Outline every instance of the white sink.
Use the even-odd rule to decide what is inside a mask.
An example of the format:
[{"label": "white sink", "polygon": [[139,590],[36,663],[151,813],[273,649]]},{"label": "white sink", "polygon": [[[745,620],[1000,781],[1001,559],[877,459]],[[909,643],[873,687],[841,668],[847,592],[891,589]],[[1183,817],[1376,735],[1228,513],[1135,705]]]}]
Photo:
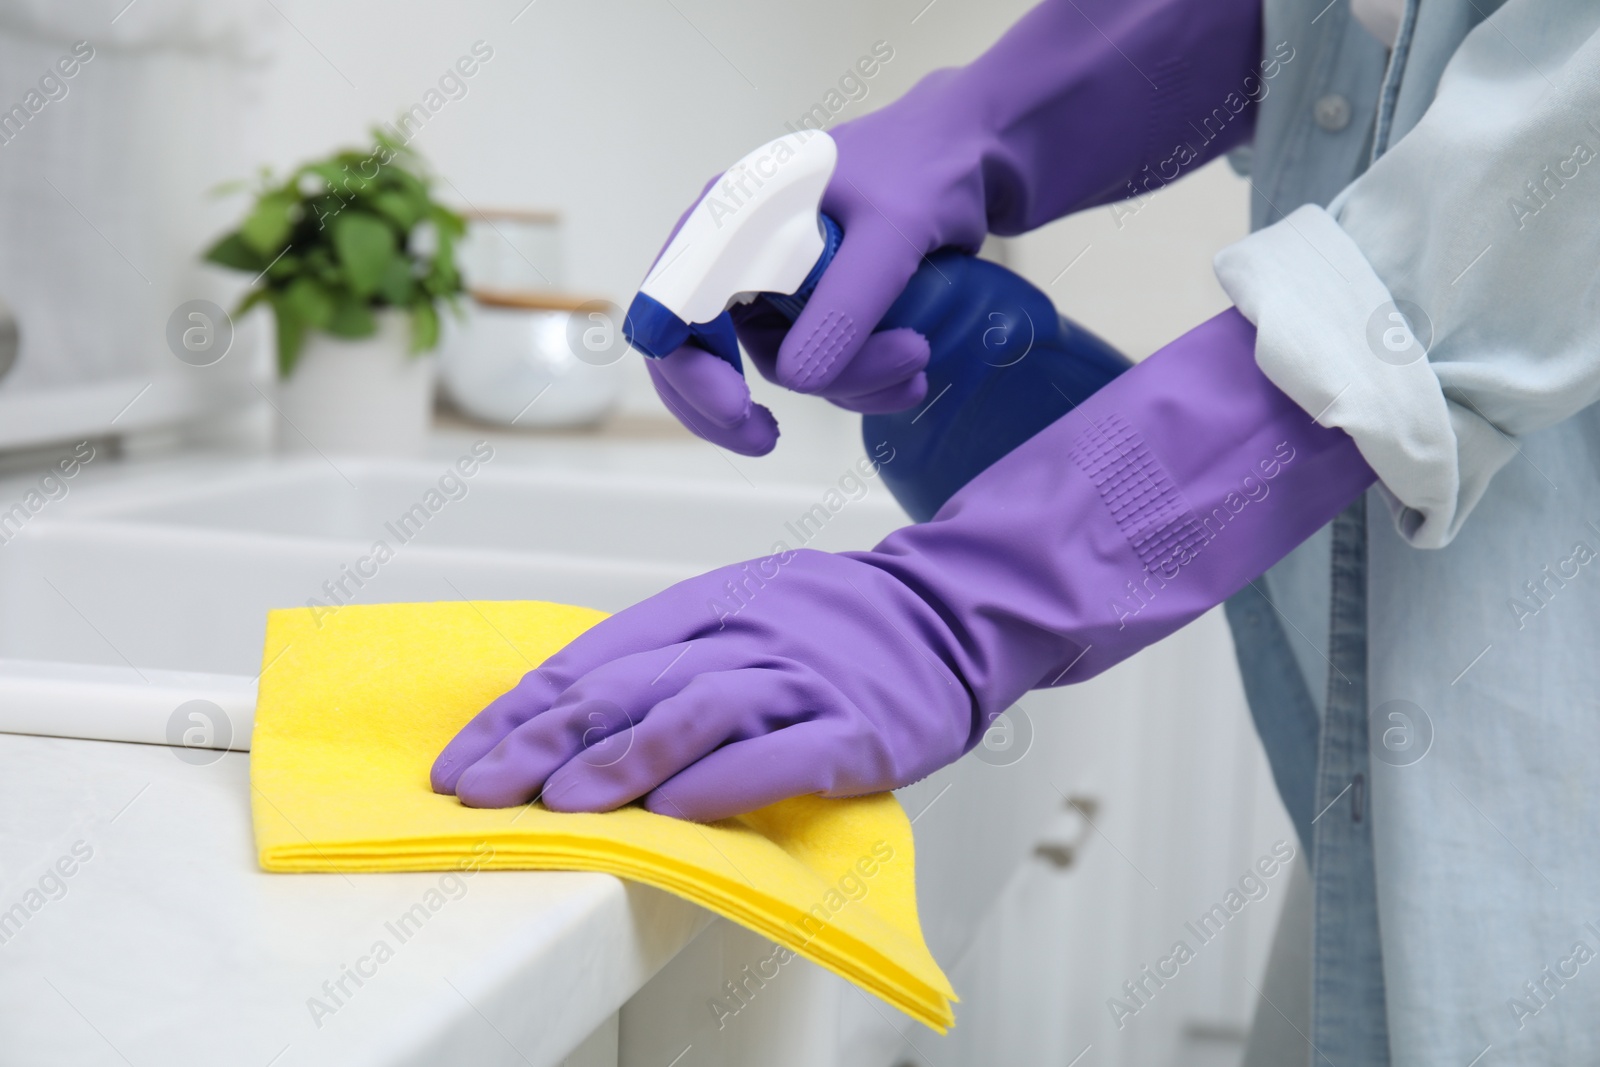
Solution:
[{"label": "white sink", "polygon": [[[465,484],[466,496],[446,503],[418,529],[396,525],[436,484],[449,467],[340,461],[337,470],[316,460],[254,465],[191,477],[158,477],[82,494],[64,519],[42,514],[0,554],[0,657],[255,675],[268,608],[335,602],[323,583],[344,583],[339,596],[358,602],[528,598],[579,603],[613,612],[712,566],[768,553],[780,538],[793,548],[799,540],[784,527],[819,502],[805,490],[726,489],[694,483],[482,469]],[[869,546],[901,520],[881,489],[833,515],[808,544],[824,549]],[[360,562],[380,539],[394,552],[384,565]],[[347,574],[357,566],[376,575],[359,586]]]},{"label": "white sink", "polygon": [[[78,508],[74,517],[116,519],[164,527],[353,543],[365,549],[376,538],[398,544],[397,524],[445,480],[454,500],[441,492],[411,547],[557,555],[582,558],[712,566],[766,553],[779,538],[796,548],[795,524],[821,497],[804,487],[762,488],[742,484],[716,485],[699,480],[530,470],[485,463],[471,477],[460,477],[450,464],[402,463],[341,459],[335,465],[314,458],[299,462],[265,463],[217,473],[201,481],[125,487]],[[883,490],[874,488],[806,529],[812,548],[866,547],[905,519]]]},{"label": "white sink", "polygon": [[[396,525],[449,470],[444,464],[310,460],[196,465],[87,485],[0,549],[0,731],[164,743],[171,714],[185,699],[206,698],[226,709],[234,749],[246,746],[267,610],[319,599],[383,539],[395,555],[359,588],[343,579],[356,602],[539,598],[616,610],[709,567],[798,545],[800,518],[811,513],[811,548],[865,548],[905,520],[880,485],[817,522],[824,486],[778,488],[483,466],[414,533]],[[175,822],[147,827],[132,853],[85,870],[106,879],[102,891],[77,894],[87,931],[131,892],[158,898],[178,865],[205,899],[192,915],[156,904],[140,908],[143,949],[169,938],[172,968],[211,966],[225,953],[246,997],[283,997],[297,982],[292,1032],[305,1031],[303,999],[361,949],[367,931],[350,914],[379,913],[419,892],[430,875],[295,879],[261,875],[251,862],[245,756],[230,754],[197,769],[164,749],[0,736],[6,766],[60,763],[68,780],[123,782],[131,798],[142,781],[157,783],[139,803]],[[507,1062],[549,1062],[598,1024],[703,925],[695,908],[599,877],[530,874],[480,879],[485,909],[506,908],[513,942],[555,950],[596,937],[611,946],[594,958],[502,959],[486,971],[475,951],[496,955],[494,922],[461,920],[469,943],[415,965],[457,969],[491,1001],[513,1005],[578,967],[596,967],[589,1001],[550,1014]],[[952,966],[1062,800],[1048,777],[1065,739],[1051,706],[1066,698],[1042,693],[1029,699],[1034,751],[1018,763],[970,758],[902,792],[916,825],[922,917],[935,956]],[[348,1014],[347,1030],[399,1015],[416,1050],[438,1049],[483,1024],[450,990],[395,982]],[[107,947],[63,925],[30,933],[40,967],[105,992],[92,970],[119,966]],[[289,1062],[353,1062],[353,1048],[390,1049],[360,1062],[423,1062],[424,1051],[402,1055],[387,1041],[333,1040],[314,1027]],[[49,993],[16,988],[15,966],[0,964],[0,995],[25,1004]],[[183,1062],[160,1051],[165,1015],[157,1011],[143,1059]],[[105,1011],[139,1015],[137,991],[120,990]],[[242,895],[267,907],[222,905],[205,894]],[[302,899],[306,923],[297,927],[280,909]],[[120,792],[97,811],[81,818],[109,820]],[[575,926],[548,923],[551,909],[577,917]],[[515,901],[523,892],[540,914],[519,914]],[[249,1031],[271,1032],[268,1023],[247,1012]],[[211,933],[195,937],[195,916]]]}]

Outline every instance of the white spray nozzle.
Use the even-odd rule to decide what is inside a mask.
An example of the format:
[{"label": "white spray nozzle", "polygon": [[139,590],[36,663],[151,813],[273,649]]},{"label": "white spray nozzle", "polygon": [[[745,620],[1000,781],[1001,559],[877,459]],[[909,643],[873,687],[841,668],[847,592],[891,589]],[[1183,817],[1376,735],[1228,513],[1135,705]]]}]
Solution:
[{"label": "white spray nozzle", "polygon": [[708,323],[742,296],[759,292],[794,293],[825,250],[818,219],[822,196],[835,167],[838,152],[832,138],[822,131],[804,131],[785,135],[756,149],[732,166],[699,201],[649,273],[639,290],[686,323]]}]

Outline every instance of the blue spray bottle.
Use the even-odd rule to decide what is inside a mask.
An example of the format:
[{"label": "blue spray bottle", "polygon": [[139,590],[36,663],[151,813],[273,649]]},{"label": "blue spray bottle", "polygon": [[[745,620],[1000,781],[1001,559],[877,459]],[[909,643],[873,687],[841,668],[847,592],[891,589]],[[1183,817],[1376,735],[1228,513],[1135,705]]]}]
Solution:
[{"label": "blue spray bottle", "polygon": [[[915,521],[925,521],[972,478],[1070,410],[1132,364],[1105,342],[1060,316],[1042,291],[1004,267],[951,248],[928,255],[878,328],[911,327],[930,341],[927,399],[914,410],[863,417],[863,436],[870,453],[887,441],[895,458],[880,471],[893,496]],[[689,340],[743,370],[728,307],[756,299],[794,321],[839,247],[841,229],[818,209],[837,157],[833,141],[825,133],[790,134],[761,147],[731,168],[694,208],[658,260],[629,309],[625,332],[630,343],[649,357],[661,358]]]}]

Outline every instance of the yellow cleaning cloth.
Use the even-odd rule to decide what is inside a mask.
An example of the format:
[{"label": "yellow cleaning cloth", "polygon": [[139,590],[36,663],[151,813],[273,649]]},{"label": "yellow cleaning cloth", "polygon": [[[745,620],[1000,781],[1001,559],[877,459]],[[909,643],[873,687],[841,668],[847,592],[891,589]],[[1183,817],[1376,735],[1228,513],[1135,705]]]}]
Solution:
[{"label": "yellow cleaning cloth", "polygon": [[428,772],[437,753],[478,710],[605,615],[589,609],[537,602],[447,602],[272,611],[269,618],[251,754],[253,820],[261,867],[282,872],[346,872],[454,869],[562,869],[606,872],[667,890],[762,934],[829,969],[942,1033],[953,1021],[954,992],[924,943],[917,915],[911,826],[891,793],[841,801],[806,796],[708,826],[628,808],[604,814],[558,814],[537,806],[497,810],[472,809],[431,791]]}]

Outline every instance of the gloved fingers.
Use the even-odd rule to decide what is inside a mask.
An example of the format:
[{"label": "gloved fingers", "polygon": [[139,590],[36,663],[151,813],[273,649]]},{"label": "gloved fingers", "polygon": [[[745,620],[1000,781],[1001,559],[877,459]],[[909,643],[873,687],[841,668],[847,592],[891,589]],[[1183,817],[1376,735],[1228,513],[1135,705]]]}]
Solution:
[{"label": "gloved fingers", "polygon": [[[666,360],[647,360],[646,365],[659,397],[679,421],[692,432],[713,444],[744,455],[755,456],[765,455],[775,446],[779,433],[776,420],[765,406],[748,402],[748,409],[743,418],[728,427],[719,426],[676,388],[661,366]],[[708,353],[699,352],[707,359],[719,364],[738,380],[748,400],[748,386],[732,367]],[[687,346],[667,358],[669,360],[687,350]]]},{"label": "gloved fingers", "polygon": [[910,382],[924,372],[930,357],[930,347],[926,338],[914,329],[902,327],[875,333],[869,336],[854,359],[847,364],[827,387],[818,390],[818,394],[837,402],[881,394]]},{"label": "gloved fingers", "polygon": [[[658,393],[682,424],[711,443],[750,455],[759,455],[771,450],[777,438],[776,424],[766,408],[753,404],[748,387],[741,374],[723,360],[692,345],[685,345],[662,360],[645,360]],[[712,177],[676,222],[656,258],[658,262],[691,214],[722,176]]]},{"label": "gloved fingers", "polygon": [[691,406],[692,414],[703,417],[714,428],[728,431],[748,419],[753,403],[748,384],[741,373],[721,358],[693,345],[685,344],[664,358],[650,362],[651,369]]},{"label": "gloved fingers", "polygon": [[436,793],[454,794],[458,779],[467,768],[478,761],[518,727],[547,709],[558,698],[564,687],[537,668],[523,677],[515,687],[498,697],[464,726],[439,754],[430,771],[431,786]]},{"label": "gloved fingers", "polygon": [[671,620],[667,627],[640,623],[652,617],[628,610],[601,621],[520,680],[518,685],[492,702],[457,733],[436,758],[429,777],[435,793],[454,794],[462,773],[485,756],[522,725],[544,713],[569,693],[575,684],[610,663],[636,657],[634,671],[658,677],[687,654],[688,644],[678,642],[685,630],[676,614],[669,613],[662,617]]},{"label": "gloved fingers", "polygon": [[740,344],[747,358],[767,380],[777,383],[777,361],[779,349],[791,326],[790,321],[779,312],[758,301],[743,305],[735,305],[730,312]]},{"label": "gloved fingers", "polygon": [[768,729],[780,728],[821,705],[798,676],[768,669],[741,669],[697,674],[684,687],[648,709],[633,726],[608,738],[609,750],[585,749],[549,777],[542,800],[553,811],[607,811],[631,802],[725,744]]},{"label": "gloved fingers", "polygon": [[[624,643],[600,640],[578,650],[578,644],[597,634],[604,621],[552,658],[552,662],[577,650],[590,663],[597,653],[615,653],[569,685],[545,710],[524,720],[455,779],[455,794],[468,807],[498,807],[518,805],[538,797],[552,774],[573,760],[583,759],[594,765],[608,765],[616,753],[626,753],[632,740],[612,738],[643,723],[653,708],[677,695],[699,675],[737,670],[747,665],[749,653],[735,643],[698,640],[629,652],[627,646],[649,640],[634,623],[615,628]],[[631,612],[625,612],[611,618],[620,621]],[[737,704],[730,707],[741,711],[748,704]],[[696,611],[701,605],[684,605]]]},{"label": "gloved fingers", "polygon": [[782,342],[777,362],[777,381],[785,387],[803,393],[820,393],[827,389],[858,353],[920,264],[923,254],[882,217],[863,212],[845,233],[836,256],[822,276],[810,300]]},{"label": "gloved fingers", "polygon": [[911,379],[862,396],[842,397],[829,397],[830,401],[838,407],[861,414],[886,414],[908,410],[923,402],[928,392],[928,382],[925,374],[919,373]]},{"label": "gloved fingers", "polygon": [[831,762],[848,754],[860,755],[859,740],[840,729],[836,721],[805,721],[774,732],[722,746],[645,794],[644,807],[655,813],[698,822],[710,822],[740,815],[795,796],[838,791],[843,784],[841,795],[878,791],[888,785],[869,784],[857,789],[853,780],[844,785]]},{"label": "gloved fingers", "polygon": [[600,754],[594,758],[603,759],[617,747],[609,742],[613,734],[626,730],[634,719],[624,707],[610,700],[582,697],[563,700],[514,729],[489,752],[461,772],[455,784],[455,794],[465,807],[494,808],[517,806],[537,799],[552,772],[588,749]]},{"label": "gloved fingers", "polygon": [[[927,338],[911,328],[898,328],[870,334],[857,356],[847,364],[830,385],[818,392],[842,408],[863,414],[888,413],[905,410],[921,402],[928,392],[924,370],[931,356]],[[777,382],[777,353],[790,327],[789,321],[776,311],[753,311],[740,315],[736,309],[734,317],[740,342],[751,362],[766,379]]]}]

